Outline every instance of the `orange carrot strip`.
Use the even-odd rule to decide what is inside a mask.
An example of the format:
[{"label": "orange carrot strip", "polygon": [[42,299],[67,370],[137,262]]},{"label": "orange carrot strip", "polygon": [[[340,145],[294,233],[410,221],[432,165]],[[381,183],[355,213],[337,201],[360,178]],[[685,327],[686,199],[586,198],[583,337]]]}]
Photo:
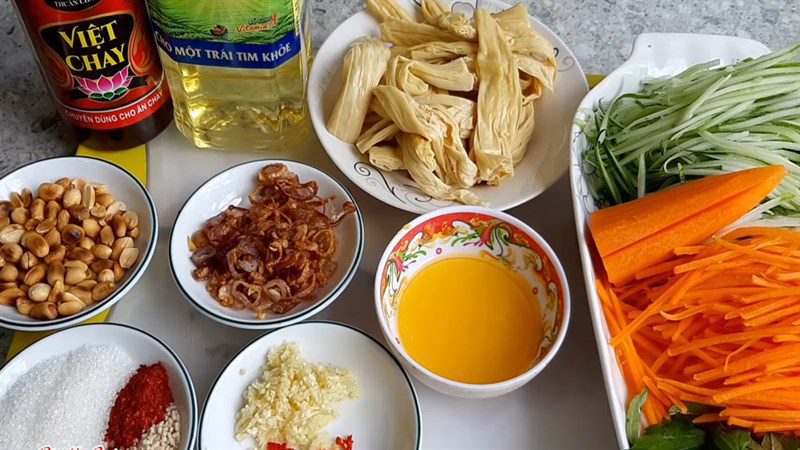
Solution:
[{"label": "orange carrot strip", "polygon": [[757,260],[769,263],[774,263],[794,265],[800,265],[800,258],[785,257],[783,256],[771,254],[757,250],[753,250],[746,247],[729,242],[723,239],[716,239],[715,243],[727,248],[749,256]]},{"label": "orange carrot strip", "polygon": [[795,352],[800,352],[800,345],[785,345],[748,358],[743,358],[729,364],[728,368],[720,367],[703,372],[694,375],[694,379],[698,381],[709,381],[730,375],[734,375],[761,366],[770,361],[783,359],[788,355],[798,354]]},{"label": "orange carrot strip", "polygon": [[776,388],[800,387],[800,377],[788,377],[782,379],[755,383],[727,390],[717,394],[712,395],[712,399],[719,404],[742,395]]},{"label": "orange carrot strip", "polygon": [[785,273],[777,274],[776,273],[775,278],[780,281],[793,281],[800,280],[800,272],[791,272],[789,273]]},{"label": "orange carrot strip", "polygon": [[674,248],[673,252],[676,256],[689,255],[696,255],[702,251],[707,247],[703,245],[697,245],[695,246],[685,246]]},{"label": "orange carrot strip", "polygon": [[781,334],[792,335],[800,335],[800,329],[793,327],[783,327],[778,328],[759,330],[755,330],[710,337],[712,338],[699,339],[687,344],[672,347],[668,350],[671,356],[676,356],[688,351],[705,347],[712,345],[724,343],[744,341],[755,338],[759,338],[770,337]]},{"label": "orange carrot strip", "polygon": [[[788,422],[792,421],[796,422],[800,421],[800,410],[772,410],[748,408],[728,407],[720,412],[720,417],[737,417],[746,419],[761,420],[768,420],[782,422]],[[799,429],[800,425],[796,424]]]},{"label": "orange carrot strip", "polygon": [[755,422],[753,425],[753,431],[757,433],[777,432],[792,431],[796,433],[800,432],[800,427],[797,423],[775,422]]},{"label": "orange carrot strip", "polygon": [[672,273],[677,266],[691,261],[691,258],[679,258],[681,259],[670,260],[644,269],[633,275],[636,280],[643,280],[661,274]]},{"label": "orange carrot strip", "polygon": [[800,300],[798,303],[794,305],[766,314],[757,317],[751,320],[745,321],[745,325],[749,327],[759,327],[780,319],[785,316],[800,312]]},{"label": "orange carrot strip", "polygon": [[723,236],[727,240],[733,240],[747,236],[763,236],[780,239],[789,242],[800,243],[800,236],[797,232],[778,228],[754,227],[743,227],[732,231]]},{"label": "orange carrot strip", "polygon": [[731,417],[727,419],[727,421],[728,425],[733,426],[744,428],[753,428],[754,424],[754,422],[752,421],[741,419],[735,417]]},{"label": "orange carrot strip", "polygon": [[748,296],[742,298],[743,302],[748,303],[754,303],[763,300],[789,296],[795,296],[797,299],[798,291],[798,287],[787,287],[785,288],[774,288],[770,289],[766,292]]},{"label": "orange carrot strip", "polygon": [[693,424],[700,424],[720,422],[724,420],[718,413],[705,413],[693,419]]},{"label": "orange carrot strip", "polygon": [[[790,305],[796,302],[797,298],[788,297],[788,298],[770,301],[763,301],[738,309],[738,315],[745,319],[751,319],[763,314],[765,314]],[[726,314],[726,319],[730,318]]]}]

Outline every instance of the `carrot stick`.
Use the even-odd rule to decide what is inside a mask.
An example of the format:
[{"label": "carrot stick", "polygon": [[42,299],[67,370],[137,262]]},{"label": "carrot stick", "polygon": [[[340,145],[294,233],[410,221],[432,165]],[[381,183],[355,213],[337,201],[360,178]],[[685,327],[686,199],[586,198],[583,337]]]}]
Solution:
[{"label": "carrot stick", "polygon": [[775,422],[754,422],[753,425],[753,431],[757,433],[777,432],[786,431],[791,431],[800,432],[800,427],[797,423]]},{"label": "carrot stick", "polygon": [[777,335],[783,334],[790,335],[800,335],[800,329],[793,327],[782,327],[773,329],[755,330],[742,332],[696,340],[688,344],[677,346],[669,349],[670,356],[675,356],[688,351],[713,345],[723,343],[744,341],[755,338],[771,337]]},{"label": "carrot stick", "polygon": [[[800,421],[800,410],[773,410],[746,408],[729,407],[720,412],[720,417],[729,417],[733,416],[741,418],[756,420],[768,420],[782,422],[795,422]],[[796,427],[800,428],[800,424],[795,424]]]},{"label": "carrot stick", "polygon": [[728,425],[733,426],[735,426],[743,428],[753,428],[754,424],[754,422],[752,421],[741,419],[735,417],[731,417],[727,419],[727,421]]},{"label": "carrot stick", "polygon": [[713,395],[712,394],[712,399],[719,404],[720,404],[730,399],[746,394],[777,388],[800,387],[800,377],[788,377],[783,379],[761,382],[753,383],[748,385],[735,388]]},{"label": "carrot stick", "polygon": [[720,422],[724,420],[718,413],[705,413],[693,419],[693,424],[702,424]]}]

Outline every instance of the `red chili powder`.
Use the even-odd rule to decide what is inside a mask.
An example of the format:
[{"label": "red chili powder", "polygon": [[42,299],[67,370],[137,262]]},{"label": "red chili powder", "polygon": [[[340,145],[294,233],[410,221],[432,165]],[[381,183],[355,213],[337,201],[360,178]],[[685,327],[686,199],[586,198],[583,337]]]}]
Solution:
[{"label": "red chili powder", "polygon": [[150,427],[164,420],[166,411],[173,403],[173,396],[168,384],[169,375],[161,362],[149,366],[141,365],[125,386],[118,394],[110,414],[105,439],[110,448],[128,448],[134,446]]}]

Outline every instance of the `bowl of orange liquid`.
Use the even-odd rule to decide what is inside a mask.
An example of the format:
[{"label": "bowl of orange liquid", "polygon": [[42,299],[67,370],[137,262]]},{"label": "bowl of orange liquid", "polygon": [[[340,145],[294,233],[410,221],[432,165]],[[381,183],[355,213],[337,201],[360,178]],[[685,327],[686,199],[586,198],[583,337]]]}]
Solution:
[{"label": "bowl of orange liquid", "polygon": [[445,394],[469,398],[484,398],[502,395],[520,387],[537,375],[555,355],[564,339],[570,312],[568,285],[561,265],[549,245],[531,228],[513,216],[490,209],[470,206],[455,206],[422,215],[402,228],[389,244],[379,264],[375,284],[376,311],[383,332],[392,350],[414,376],[427,385]]}]

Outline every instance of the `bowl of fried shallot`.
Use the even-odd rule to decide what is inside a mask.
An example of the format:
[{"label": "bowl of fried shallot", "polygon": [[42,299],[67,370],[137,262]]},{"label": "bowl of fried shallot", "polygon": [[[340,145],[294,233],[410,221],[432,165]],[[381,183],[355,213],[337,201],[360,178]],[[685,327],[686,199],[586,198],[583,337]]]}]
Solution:
[{"label": "bowl of fried shallot", "polygon": [[235,327],[249,329],[270,329],[285,326],[311,317],[331,304],[344,290],[357,270],[364,248],[364,232],[362,216],[349,192],[337,181],[320,170],[302,163],[285,160],[260,160],[237,165],[214,176],[198,188],[189,198],[179,212],[170,238],[169,255],[172,275],[183,296],[200,312],[215,321]]}]

